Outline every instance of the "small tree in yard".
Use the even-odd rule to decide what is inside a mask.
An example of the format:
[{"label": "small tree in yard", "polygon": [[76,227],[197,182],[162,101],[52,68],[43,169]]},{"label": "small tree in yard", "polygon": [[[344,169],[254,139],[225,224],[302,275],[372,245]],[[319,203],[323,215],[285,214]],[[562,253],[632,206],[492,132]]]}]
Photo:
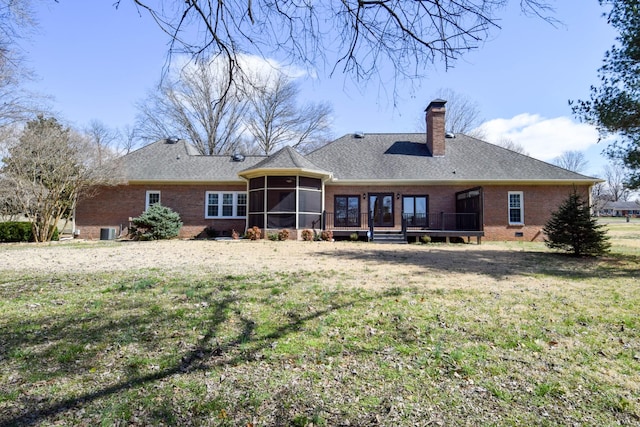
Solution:
[{"label": "small tree in yard", "polygon": [[35,242],[49,242],[57,232],[56,228],[61,219],[71,218],[79,196],[90,197],[94,189],[103,185],[112,185],[118,182],[118,162],[105,162],[109,158],[106,152],[100,153],[87,140],[60,123],[53,117],[39,116],[27,123],[18,137],[0,141],[3,154],[0,164],[0,196],[1,204],[13,214],[25,214],[31,222]]},{"label": "small tree in yard", "polygon": [[553,214],[542,230],[546,234],[545,243],[549,248],[570,252],[575,256],[588,255],[596,256],[605,254],[610,248],[609,238],[603,225],[597,223],[596,219],[591,216],[590,206],[574,188],[570,195]]},{"label": "small tree in yard", "polygon": [[156,240],[173,238],[178,236],[179,231],[183,224],[178,213],[175,212],[169,208],[156,203],[151,206],[140,216],[132,220],[132,228],[129,235],[138,240]]}]

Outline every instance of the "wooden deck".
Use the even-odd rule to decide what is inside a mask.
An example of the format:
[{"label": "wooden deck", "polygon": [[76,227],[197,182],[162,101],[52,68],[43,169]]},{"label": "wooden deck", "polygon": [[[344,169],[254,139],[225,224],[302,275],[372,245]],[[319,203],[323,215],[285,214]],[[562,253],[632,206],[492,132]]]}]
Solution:
[{"label": "wooden deck", "polygon": [[[418,238],[425,235],[432,237],[443,237],[448,244],[451,239],[456,237],[465,238],[467,242],[471,242],[471,238],[475,238],[477,244],[481,244],[482,238],[484,235],[484,231],[447,230],[413,229],[408,229],[406,232],[406,238]],[[370,230],[361,228],[329,228],[335,237],[348,237],[355,233],[361,238],[367,238]],[[400,233],[402,228],[374,228],[374,235],[376,232],[385,233]]]},{"label": "wooden deck", "polygon": [[333,213],[325,213],[323,224],[325,229],[331,230],[336,237],[348,237],[355,233],[361,238],[371,239],[372,235],[375,241],[375,234],[384,235],[403,233],[407,240],[424,236],[444,238],[448,244],[452,238],[466,238],[468,243],[475,237],[477,244],[481,244],[484,233],[478,220],[478,216],[474,214],[442,213],[427,216],[417,217],[413,216],[405,220],[403,224],[397,224],[392,227],[377,227],[369,228],[370,218],[365,214],[349,218],[348,225],[338,227],[333,219]]}]

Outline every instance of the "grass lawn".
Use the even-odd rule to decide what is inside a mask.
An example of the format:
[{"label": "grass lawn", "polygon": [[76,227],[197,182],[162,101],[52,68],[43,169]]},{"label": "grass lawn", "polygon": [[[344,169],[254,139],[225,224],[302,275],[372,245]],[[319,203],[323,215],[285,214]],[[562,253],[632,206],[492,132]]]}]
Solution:
[{"label": "grass lawn", "polygon": [[[611,255],[603,258],[573,258],[552,253],[539,243],[487,243],[467,251],[452,250],[449,255],[456,271],[430,270],[422,276],[374,287],[353,286],[357,278],[331,268],[336,263],[353,263],[353,275],[361,274],[358,257],[325,259],[314,268],[279,272],[250,270],[242,274],[204,275],[150,268],[128,271],[84,273],[34,273],[28,269],[0,270],[0,425],[62,425],[361,426],[471,426],[640,425],[640,221],[609,223],[613,246]],[[362,245],[388,266],[407,261],[393,256],[392,246],[344,242],[333,245]],[[416,251],[423,251],[426,261],[434,250],[448,252],[447,245],[414,245]],[[326,245],[332,244],[296,242],[291,245]],[[491,266],[503,264],[499,275]],[[278,249],[279,242],[264,242]],[[474,269],[470,277],[464,266]],[[82,250],[97,250],[100,244]]]}]

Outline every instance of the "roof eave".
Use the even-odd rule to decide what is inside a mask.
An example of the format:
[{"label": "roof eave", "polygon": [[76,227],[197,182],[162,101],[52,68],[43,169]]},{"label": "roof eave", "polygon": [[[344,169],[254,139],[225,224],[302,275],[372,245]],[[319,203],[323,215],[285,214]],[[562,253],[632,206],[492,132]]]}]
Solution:
[{"label": "roof eave", "polygon": [[248,179],[268,175],[273,176],[301,175],[326,179],[332,179],[334,176],[330,173],[325,171],[302,168],[259,168],[257,169],[252,169],[241,171],[238,175],[243,178]]},{"label": "roof eave", "polygon": [[501,180],[454,179],[440,180],[410,179],[344,179],[334,178],[326,183],[332,185],[423,185],[435,185],[439,186],[446,185],[508,185],[512,184],[517,185],[577,185],[575,184],[591,185],[603,181],[599,179],[525,179],[519,180],[515,179]]},{"label": "roof eave", "polygon": [[215,184],[245,184],[246,180],[238,178],[240,179],[228,180],[179,180],[157,179],[134,179],[126,181],[128,185],[156,184],[159,185],[175,185],[194,184],[198,185]]}]

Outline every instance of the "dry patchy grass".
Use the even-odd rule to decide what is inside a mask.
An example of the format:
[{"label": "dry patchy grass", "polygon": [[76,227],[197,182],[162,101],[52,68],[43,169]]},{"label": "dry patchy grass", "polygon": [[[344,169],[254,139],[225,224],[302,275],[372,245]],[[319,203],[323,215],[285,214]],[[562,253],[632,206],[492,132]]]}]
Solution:
[{"label": "dry patchy grass", "polygon": [[[18,245],[0,247],[0,327],[0,425],[210,425],[214,426],[455,425],[625,425],[640,424],[640,287],[639,252],[624,232],[614,240],[615,253],[602,259],[564,257],[550,253],[540,244],[434,245],[398,246],[342,243],[222,242],[92,243],[42,246]],[[39,262],[34,268],[11,263],[19,258]],[[74,264],[59,260],[63,254],[76,259]]]}]

